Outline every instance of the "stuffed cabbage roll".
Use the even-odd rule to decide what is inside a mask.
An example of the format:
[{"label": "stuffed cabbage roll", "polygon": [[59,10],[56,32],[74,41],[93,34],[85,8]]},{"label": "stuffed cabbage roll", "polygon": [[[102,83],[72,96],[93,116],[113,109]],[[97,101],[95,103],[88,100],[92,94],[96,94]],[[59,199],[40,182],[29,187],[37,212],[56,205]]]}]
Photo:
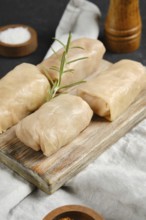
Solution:
[{"label": "stuffed cabbage roll", "polygon": [[[62,79],[62,84],[60,85],[65,85],[73,83],[82,80],[94,72],[98,67],[103,56],[105,52],[105,48],[103,44],[98,40],[91,39],[85,38],[80,38],[82,39],[75,40],[71,42],[71,47],[79,46],[85,49],[82,49],[78,48],[70,49],[68,53],[68,61],[76,60],[77,59],[83,57],[88,57],[87,59],[79,60],[76,62],[71,63],[67,65],[66,66],[65,70],[69,69],[73,69],[75,71],[71,72],[67,72],[63,74]],[[58,74],[56,71],[49,69],[53,66],[55,66],[59,67],[60,63],[60,59],[58,59],[62,56],[63,50],[64,49],[60,49],[56,54],[54,54],[48,58],[38,65],[38,67],[42,73],[46,75],[46,73],[54,80],[58,78]]]},{"label": "stuffed cabbage roll", "polygon": [[41,149],[43,151],[44,155],[48,156],[52,154],[58,150],[58,149],[72,141],[79,133],[87,127],[90,122],[91,118],[92,118],[93,112],[87,103],[79,97],[67,94],[61,94],[43,105],[36,111],[19,122],[16,127],[16,135],[20,141],[24,143],[26,146],[30,147],[36,151]]},{"label": "stuffed cabbage roll", "polygon": [[17,123],[23,118],[38,108],[46,101],[47,95],[47,91],[49,88],[49,83],[46,77],[41,74],[38,69],[34,65],[30,64],[22,63],[24,64],[19,65],[16,67],[0,80],[0,133],[1,133]]},{"label": "stuffed cabbage roll", "polygon": [[122,60],[114,64],[101,74],[95,78],[88,82],[80,86],[77,92],[77,94],[85,100],[90,106],[97,115],[102,116],[111,121],[115,120],[119,116],[135,99],[144,88],[146,88],[146,76],[145,67],[141,64],[135,61],[126,60]]}]

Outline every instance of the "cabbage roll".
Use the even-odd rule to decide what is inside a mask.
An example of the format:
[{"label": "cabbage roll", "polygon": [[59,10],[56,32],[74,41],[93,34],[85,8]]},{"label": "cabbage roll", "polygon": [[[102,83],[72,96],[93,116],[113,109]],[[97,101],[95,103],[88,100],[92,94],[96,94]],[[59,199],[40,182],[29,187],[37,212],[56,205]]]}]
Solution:
[{"label": "cabbage roll", "polygon": [[[76,62],[71,63],[67,65],[65,70],[69,69],[73,69],[75,71],[71,72],[67,72],[63,74],[62,79],[62,84],[60,85],[65,85],[73,83],[82,80],[87,77],[91,74],[98,69],[101,60],[105,52],[105,48],[103,44],[98,40],[90,39],[86,38],[82,38],[71,42],[71,47],[79,46],[85,49],[76,48],[74,49],[70,49],[68,53],[68,61],[75,60],[82,57],[87,57],[89,58],[83,60],[79,60]],[[38,67],[42,73],[46,75],[46,73],[54,80],[58,78],[58,74],[56,71],[49,69],[53,66],[55,66],[59,67],[60,65],[60,59],[58,59],[62,56],[63,50],[64,49],[60,49],[57,53],[58,54],[54,54],[48,58],[38,65]]]},{"label": "cabbage roll", "polygon": [[85,100],[89,104],[92,109],[97,115],[102,116],[111,121],[115,120],[136,98],[143,89],[146,88],[146,76],[145,67],[141,64],[135,61],[127,60],[121,60],[110,67],[105,71],[95,78],[84,84],[79,87],[77,94]]},{"label": "cabbage roll", "polygon": [[44,155],[48,156],[52,154],[58,150],[58,149],[72,141],[75,137],[79,135],[80,132],[86,128],[89,124],[93,114],[93,112],[87,103],[79,97],[67,94],[61,94],[43,105],[36,111],[19,122],[16,127],[16,135],[20,141],[24,143],[27,146],[37,151],[41,149],[43,151]]},{"label": "cabbage roll", "polygon": [[41,74],[38,69],[34,65],[30,64],[22,63],[24,64],[19,65],[16,67],[0,80],[0,133],[1,133],[17,123],[23,118],[38,108],[46,101],[47,95],[47,91],[49,88],[49,83],[46,77]]}]

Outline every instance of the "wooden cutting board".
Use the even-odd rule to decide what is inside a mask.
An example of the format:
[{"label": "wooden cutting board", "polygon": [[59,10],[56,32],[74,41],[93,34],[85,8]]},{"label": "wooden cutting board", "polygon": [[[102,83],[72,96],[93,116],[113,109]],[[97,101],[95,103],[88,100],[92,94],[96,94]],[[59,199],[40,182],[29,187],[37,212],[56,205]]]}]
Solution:
[{"label": "wooden cutting board", "polygon": [[16,137],[14,131],[15,127],[13,127],[4,133],[0,135],[0,161],[15,171],[27,180],[32,183],[45,192],[49,194],[54,192],[59,188],[67,181],[78,173],[114,143],[134,126],[143,119],[146,118],[146,90],[144,90],[137,99],[118,119],[113,122],[109,122],[96,116],[95,115],[93,119],[88,127],[73,141],[48,158],[44,156],[40,151],[36,152],[22,144]]}]

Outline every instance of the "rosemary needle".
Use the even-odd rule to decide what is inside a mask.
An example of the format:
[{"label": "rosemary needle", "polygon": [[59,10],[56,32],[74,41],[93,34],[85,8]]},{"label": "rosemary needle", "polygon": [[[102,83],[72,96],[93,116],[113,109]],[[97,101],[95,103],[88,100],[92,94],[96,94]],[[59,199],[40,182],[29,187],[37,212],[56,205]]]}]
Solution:
[{"label": "rosemary needle", "polygon": [[61,57],[58,56],[56,51],[52,48],[51,48],[53,52],[59,60],[60,61],[60,65],[59,67],[55,66],[52,66],[50,69],[54,71],[58,72],[58,77],[54,82],[46,71],[44,71],[46,76],[47,76],[51,84],[51,88],[49,90],[49,100],[50,100],[60,93],[61,93],[61,90],[64,89],[78,85],[85,82],[86,81],[78,81],[74,83],[69,84],[62,86],[61,85],[62,77],[64,73],[71,72],[73,73],[75,71],[72,69],[66,69],[65,71],[65,66],[71,63],[79,61],[85,59],[89,58],[87,57],[81,57],[77,59],[72,60],[68,60],[67,57],[68,53],[70,49],[84,49],[83,47],[77,46],[71,47],[71,42],[72,36],[70,32],[67,40],[67,44],[66,45],[59,40],[55,38],[53,39],[55,40],[63,46],[64,50]]}]

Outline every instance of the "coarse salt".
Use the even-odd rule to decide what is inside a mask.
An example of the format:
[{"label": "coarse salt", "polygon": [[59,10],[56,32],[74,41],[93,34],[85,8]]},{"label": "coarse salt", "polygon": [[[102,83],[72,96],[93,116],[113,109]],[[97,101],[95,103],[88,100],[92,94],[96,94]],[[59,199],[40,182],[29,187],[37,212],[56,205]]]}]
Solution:
[{"label": "coarse salt", "polygon": [[14,28],[9,28],[5,30],[0,32],[0,42],[6,43],[9,44],[21,44],[27,42],[31,37],[31,35],[27,28],[21,27],[16,27]]}]

